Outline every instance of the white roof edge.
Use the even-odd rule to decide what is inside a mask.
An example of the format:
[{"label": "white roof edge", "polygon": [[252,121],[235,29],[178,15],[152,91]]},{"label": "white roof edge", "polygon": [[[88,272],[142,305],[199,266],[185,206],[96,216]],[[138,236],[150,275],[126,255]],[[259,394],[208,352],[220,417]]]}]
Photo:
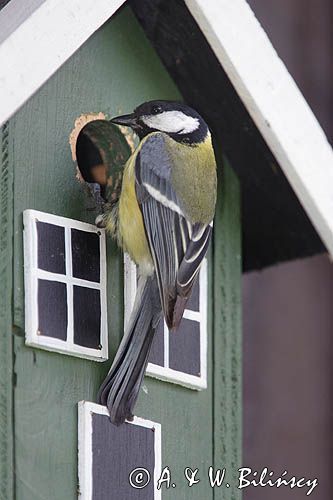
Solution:
[{"label": "white roof edge", "polygon": [[290,74],[276,52],[253,12],[245,0],[184,0],[257,126],[276,158],[313,224],[328,250],[333,256],[333,151],[321,127]]},{"label": "white roof edge", "polygon": [[[333,256],[333,151],[313,113],[245,0],[185,0],[188,7],[260,131],[276,158],[321,238]],[[126,0],[59,0],[46,0],[0,44],[0,125],[10,118],[97,29],[115,13]],[[0,13],[0,27],[5,13],[6,6]],[[22,0],[11,0],[12,8],[16,1],[18,5]]]},{"label": "white roof edge", "polygon": [[[1,97],[0,116],[0,125],[10,118],[56,71],[106,20],[110,18],[125,0],[74,0],[45,0],[26,18],[18,25],[0,45],[0,93]],[[9,4],[11,16],[22,17],[22,0],[11,0]],[[6,19],[8,10],[6,5],[0,12],[0,27],[8,21],[15,27],[15,19]]]}]

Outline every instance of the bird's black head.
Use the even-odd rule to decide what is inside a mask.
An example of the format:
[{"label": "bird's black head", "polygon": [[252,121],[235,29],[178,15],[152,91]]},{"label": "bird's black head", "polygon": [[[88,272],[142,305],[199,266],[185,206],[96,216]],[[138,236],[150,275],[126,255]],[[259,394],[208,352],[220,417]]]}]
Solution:
[{"label": "bird's black head", "polygon": [[192,108],[182,103],[160,100],[156,100],[143,103],[135,109],[133,113],[126,115],[116,117],[111,120],[112,123],[129,126],[138,134],[141,139],[151,132],[158,131],[164,132],[177,141],[190,144],[194,146],[204,141],[209,131],[208,126],[200,115]]}]

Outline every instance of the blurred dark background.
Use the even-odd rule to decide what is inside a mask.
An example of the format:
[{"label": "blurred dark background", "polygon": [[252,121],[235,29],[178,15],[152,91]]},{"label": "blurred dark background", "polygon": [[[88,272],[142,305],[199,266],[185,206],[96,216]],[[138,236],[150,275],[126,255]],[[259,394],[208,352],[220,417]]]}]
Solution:
[{"label": "blurred dark background", "polygon": [[[244,443],[243,464],[259,471],[266,466],[277,474],[281,474],[285,469],[299,477],[318,478],[319,484],[309,498],[316,500],[330,500],[332,496],[331,482],[333,433],[332,429],[333,419],[332,363],[333,351],[333,265],[327,254],[295,260],[267,268],[259,272],[245,273],[243,277],[244,385]],[[248,0],[251,6],[324,129],[331,143],[333,138],[333,94],[332,90],[333,64],[333,0]],[[306,489],[272,488],[250,488],[244,490],[244,500],[300,500],[306,498]]]},{"label": "blurred dark background", "polygon": [[272,43],[297,83],[332,143],[333,139],[333,94],[332,90],[333,78],[333,59],[332,55],[333,43],[333,0],[247,0],[267,33]]}]

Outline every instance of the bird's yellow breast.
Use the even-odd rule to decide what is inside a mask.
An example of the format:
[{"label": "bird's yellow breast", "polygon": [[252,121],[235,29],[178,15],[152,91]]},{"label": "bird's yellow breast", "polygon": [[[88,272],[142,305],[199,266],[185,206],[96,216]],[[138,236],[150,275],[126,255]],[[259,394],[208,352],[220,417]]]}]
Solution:
[{"label": "bird's yellow breast", "polygon": [[144,141],[143,140],[139,146],[129,159],[126,164],[123,175],[122,188],[119,204],[118,232],[117,236],[120,246],[129,254],[131,258],[140,268],[140,273],[150,275],[153,271],[153,263],[144,227],[142,215],[137,200],[135,188],[135,164],[137,155]]},{"label": "bird's yellow breast", "polygon": [[[216,199],[216,167],[214,154],[209,133],[206,140],[198,146],[193,147],[177,143],[166,135],[166,147],[171,161],[172,169],[171,176],[174,189],[182,203],[182,207],[187,219],[193,223],[197,222],[208,223],[213,219]],[[115,224],[115,218],[111,215],[107,224],[107,229],[112,233],[116,232],[119,245],[129,254],[131,258],[139,267],[142,274],[152,274],[154,268],[151,254],[145,232],[142,214],[137,201],[135,185],[135,165],[137,156],[146,140],[151,136],[151,134],[142,140],[125,165],[117,219],[117,224]]]}]

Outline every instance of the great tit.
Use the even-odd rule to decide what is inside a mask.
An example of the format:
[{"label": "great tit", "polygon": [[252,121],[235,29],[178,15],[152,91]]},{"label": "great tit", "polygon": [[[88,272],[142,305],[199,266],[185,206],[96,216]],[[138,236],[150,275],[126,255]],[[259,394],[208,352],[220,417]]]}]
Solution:
[{"label": "great tit", "polygon": [[201,116],[193,109],[182,103],[161,100],[147,102],[139,106],[130,114],[113,118],[112,123],[131,127],[140,138],[140,143],[125,165],[119,203],[107,216],[106,227],[116,238],[121,248],[128,253],[137,266],[139,278],[135,302],[130,320],[110,370],[100,389],[98,398],[100,403],[108,407],[111,421],[117,425],[131,419],[146,367],[155,330],[163,315],[170,330],[177,330],[210,241],[215,210],[217,185],[216,164],[209,128]]}]

